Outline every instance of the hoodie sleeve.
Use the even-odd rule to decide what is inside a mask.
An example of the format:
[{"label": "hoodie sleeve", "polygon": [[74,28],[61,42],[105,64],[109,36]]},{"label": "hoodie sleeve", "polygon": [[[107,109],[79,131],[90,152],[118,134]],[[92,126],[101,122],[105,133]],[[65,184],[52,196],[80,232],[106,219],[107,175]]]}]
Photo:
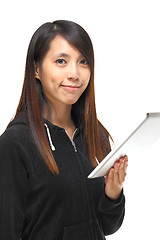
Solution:
[{"label": "hoodie sleeve", "polygon": [[23,152],[19,145],[11,135],[4,133],[0,138],[0,240],[20,240],[24,220],[26,205],[26,197],[28,180],[28,176],[26,168],[24,163],[24,159]]},{"label": "hoodie sleeve", "polygon": [[104,190],[104,194],[102,194],[100,199],[98,207],[101,217],[101,222],[103,230],[105,235],[109,235],[112,234],[117,231],[120,227],[123,221],[125,212],[125,197],[122,189],[122,191],[119,198],[116,202],[108,198]]}]

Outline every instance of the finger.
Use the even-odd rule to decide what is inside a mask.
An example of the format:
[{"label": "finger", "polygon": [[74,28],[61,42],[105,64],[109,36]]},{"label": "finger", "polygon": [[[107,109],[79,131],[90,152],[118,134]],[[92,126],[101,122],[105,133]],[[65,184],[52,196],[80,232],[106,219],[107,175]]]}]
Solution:
[{"label": "finger", "polygon": [[124,182],[126,173],[125,172],[124,167],[125,163],[126,162],[122,161],[119,168],[119,181],[121,185],[123,182]]},{"label": "finger", "polygon": [[120,163],[124,161],[125,155],[124,157],[120,157],[119,161]]},{"label": "finger", "polygon": [[117,167],[120,163],[119,159],[118,161],[116,161],[114,165],[114,169],[118,168]]},{"label": "finger", "polygon": [[126,162],[128,162],[128,156],[126,155],[123,160]]},{"label": "finger", "polygon": [[128,156],[126,155],[124,156],[119,158],[119,161],[120,163],[124,161],[128,161]]},{"label": "finger", "polygon": [[125,180],[125,178],[127,174],[128,159],[126,156],[121,163],[119,170],[119,175],[120,183],[122,184]]},{"label": "finger", "polygon": [[124,167],[123,165],[124,172],[125,177],[127,174],[128,161],[128,157],[126,155],[124,158]]},{"label": "finger", "polygon": [[124,172],[127,174],[128,161],[125,161],[124,166]]},{"label": "finger", "polygon": [[114,168],[111,168],[110,170],[107,178],[109,178],[107,180],[111,182],[113,182],[114,178]]},{"label": "finger", "polygon": [[119,184],[119,170],[120,162],[116,162],[116,164],[114,166],[114,182],[115,184]]},{"label": "finger", "polygon": [[125,173],[128,165],[128,156],[126,154],[126,156],[120,159],[120,163],[124,163],[123,164],[124,171]]}]

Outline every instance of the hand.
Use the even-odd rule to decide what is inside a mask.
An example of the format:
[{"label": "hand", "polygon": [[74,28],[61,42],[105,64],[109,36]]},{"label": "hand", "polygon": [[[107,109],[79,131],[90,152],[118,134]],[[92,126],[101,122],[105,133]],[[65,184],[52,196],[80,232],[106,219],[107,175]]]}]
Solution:
[{"label": "hand", "polygon": [[108,197],[113,200],[117,200],[120,195],[121,191],[122,191],[123,183],[125,180],[128,163],[128,158],[126,155],[125,157],[121,157],[114,165],[109,171],[109,172],[108,176],[105,177],[105,181],[106,185],[105,188],[105,192]]}]

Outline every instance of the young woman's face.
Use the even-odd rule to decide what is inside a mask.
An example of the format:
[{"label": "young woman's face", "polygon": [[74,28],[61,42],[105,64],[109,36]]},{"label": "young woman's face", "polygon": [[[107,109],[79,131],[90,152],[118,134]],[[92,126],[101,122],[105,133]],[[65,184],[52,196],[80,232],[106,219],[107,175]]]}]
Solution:
[{"label": "young woman's face", "polygon": [[51,41],[50,48],[43,60],[41,66],[37,66],[37,70],[36,77],[40,80],[42,85],[43,91],[48,101],[52,104],[61,103],[65,104],[70,105],[74,104],[79,98],[82,94],[86,88],[89,82],[90,78],[90,69],[88,64],[86,60],[78,50],[66,41],[63,37],[58,35]]}]

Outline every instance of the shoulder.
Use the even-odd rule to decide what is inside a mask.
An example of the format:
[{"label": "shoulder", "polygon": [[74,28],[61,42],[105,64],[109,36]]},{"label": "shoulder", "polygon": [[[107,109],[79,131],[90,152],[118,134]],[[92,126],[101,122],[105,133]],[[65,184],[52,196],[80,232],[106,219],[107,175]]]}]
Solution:
[{"label": "shoulder", "polygon": [[17,164],[23,165],[28,168],[29,167],[28,154],[29,151],[27,150],[28,148],[29,142],[31,142],[31,136],[28,125],[22,124],[11,124],[0,137],[0,161],[2,165],[5,165],[10,166],[16,163]]},{"label": "shoulder", "polygon": [[7,128],[4,133],[0,136],[0,145],[2,145],[6,143],[10,145],[11,144],[15,145],[20,144],[20,145],[25,144],[26,144],[28,140],[32,138],[32,136],[30,132],[29,124],[27,118],[27,116],[25,112],[22,112],[15,118],[10,122]]},{"label": "shoulder", "polygon": [[30,138],[30,132],[28,127],[27,126],[17,125],[18,126],[14,125],[6,129],[4,133],[0,136],[0,147],[5,146],[5,145],[9,147],[19,145],[19,146],[24,144],[26,143],[28,138]]}]

